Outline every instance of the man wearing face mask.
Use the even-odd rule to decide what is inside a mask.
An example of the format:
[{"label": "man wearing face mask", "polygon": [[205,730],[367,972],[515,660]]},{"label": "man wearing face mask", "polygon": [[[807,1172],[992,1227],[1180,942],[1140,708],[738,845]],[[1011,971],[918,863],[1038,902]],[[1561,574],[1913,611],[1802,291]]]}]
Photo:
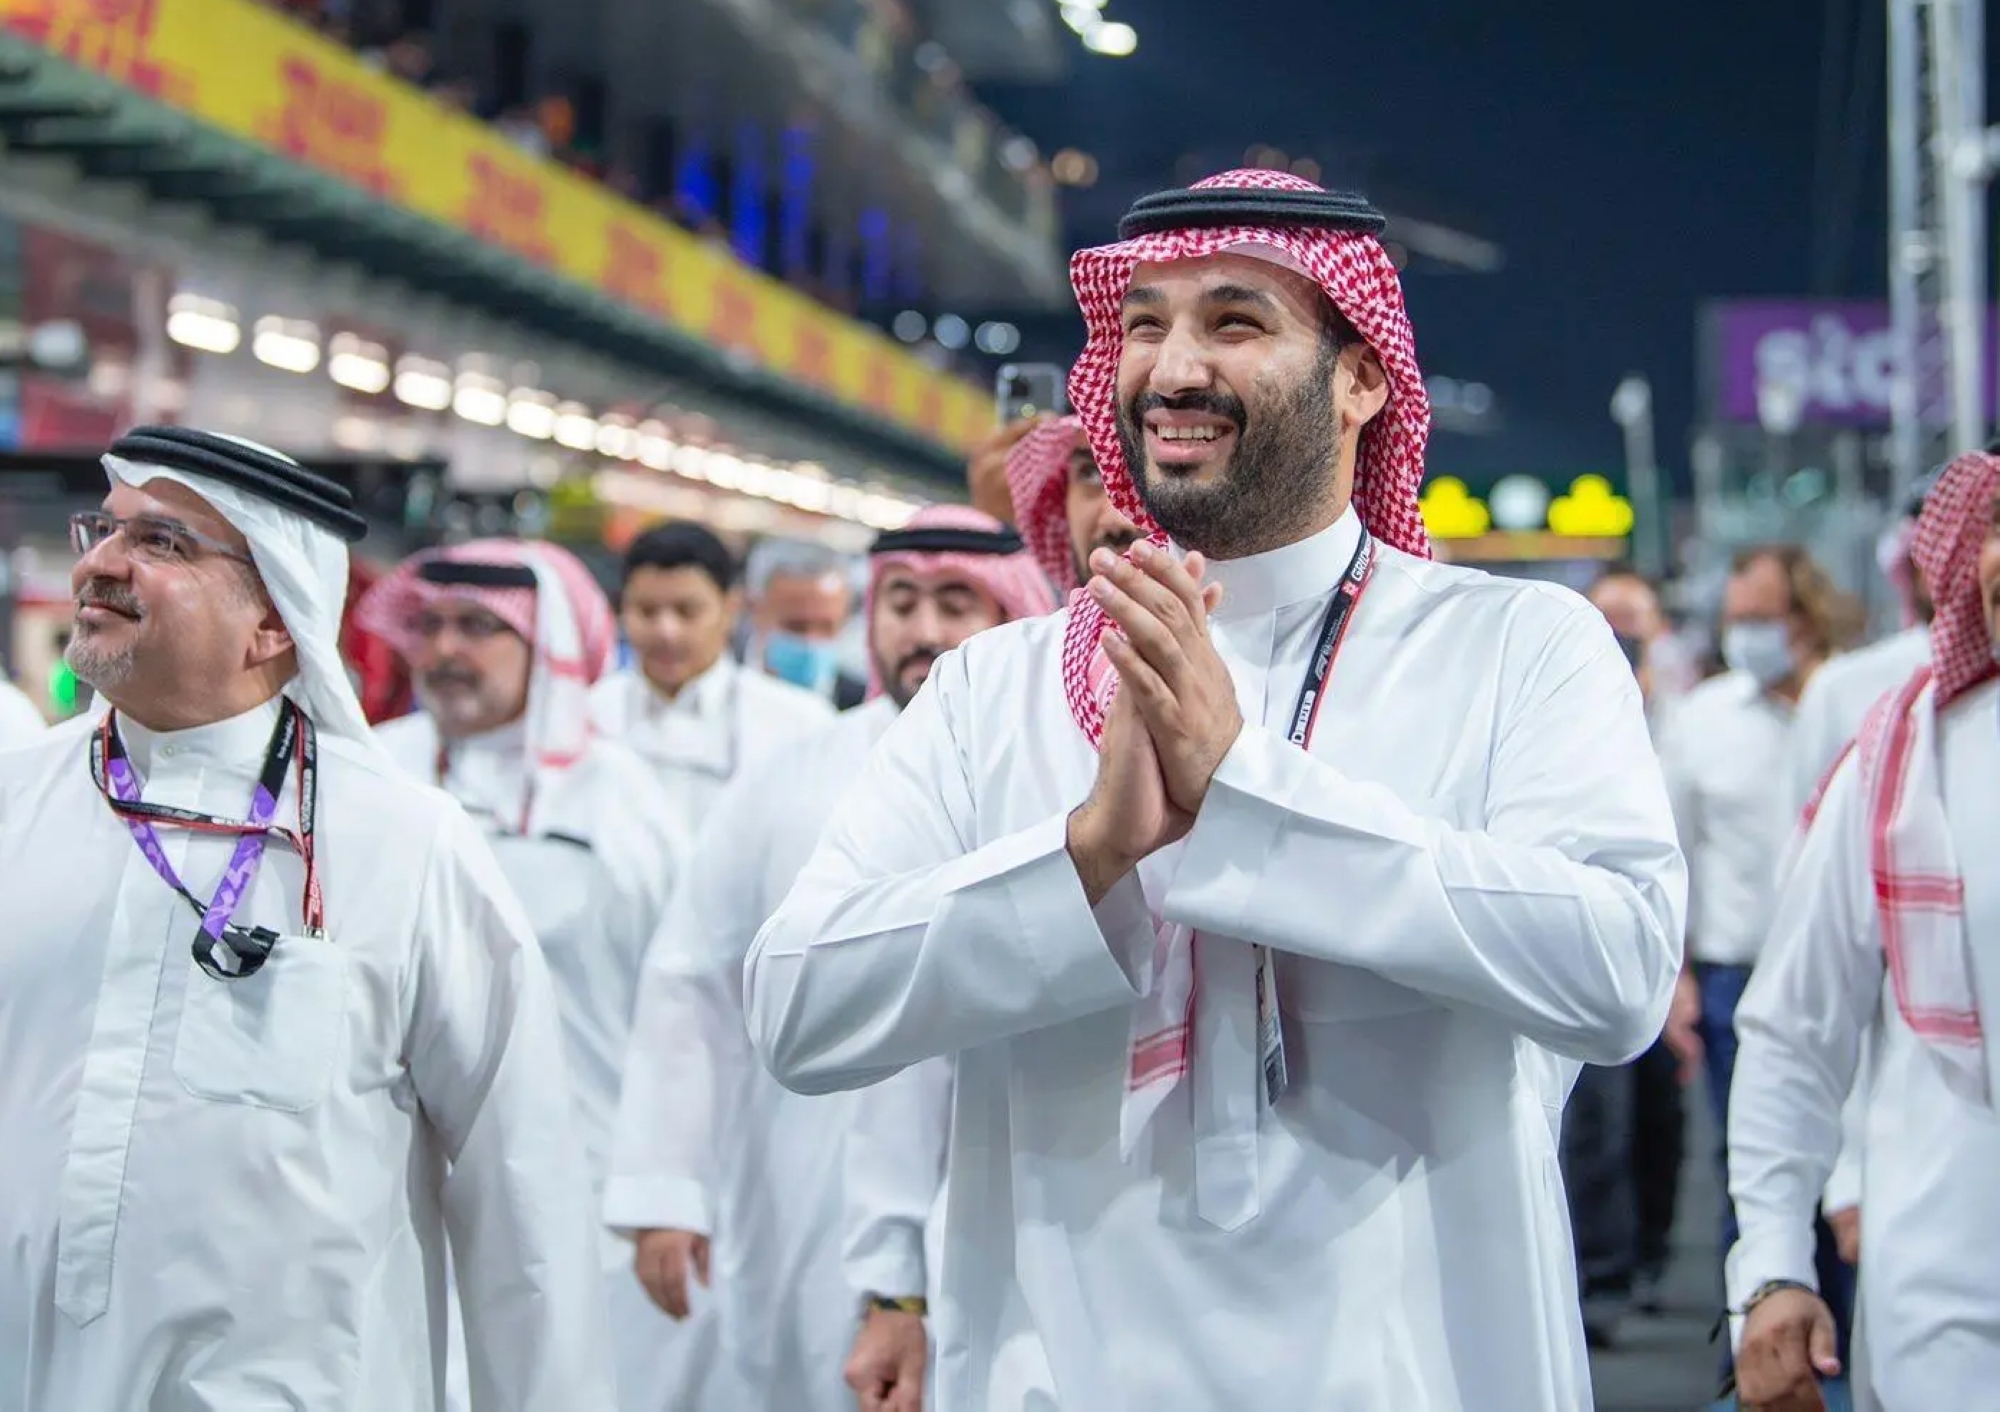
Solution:
[{"label": "man wearing face mask", "polygon": [[[650,948],[633,1033],[605,1217],[635,1237],[635,1280],[672,1318],[688,1318],[713,1273],[723,1367],[712,1383],[671,1388],[667,1408],[703,1412],[767,1407],[792,1412],[850,1412],[856,1397],[842,1382],[842,1364],[864,1311],[870,1346],[900,1333],[871,1389],[855,1384],[870,1412],[895,1388],[905,1400],[920,1393],[924,1350],[921,1277],[907,1284],[891,1273],[865,1291],[848,1289],[840,1260],[843,1146],[857,1107],[851,1096],[804,1098],[786,1092],[755,1063],[740,1000],[742,963],[757,930],[789,889],[829,814],[866,765],[871,749],[922,687],[936,661],[976,633],[1053,607],[1047,587],[1014,532],[974,510],[936,505],[879,538],[872,551],[866,616],[873,681],[870,701],[818,730],[792,739],[734,782],[706,822],[688,877]],[[897,1356],[914,1334],[915,1367],[907,1376]],[[858,1295],[879,1295],[863,1312]]]},{"label": "man wearing face mask", "polygon": [[[1739,553],[1724,592],[1722,644],[1727,671],[1702,683],[1680,700],[1661,735],[1659,751],[1689,872],[1688,975],[1696,1001],[1709,1098],[1719,1125],[1725,1123],[1736,1049],[1734,1013],[1771,920],[1775,879],[1793,818],[1773,791],[1774,775],[1786,762],[1799,694],[1823,662],[1850,643],[1860,628],[1859,605],[1838,589],[1803,547],[1766,544]],[[1734,1213],[1724,1209],[1724,1249],[1735,1239]]]},{"label": "man wearing face mask", "polygon": [[745,657],[747,664],[831,701],[836,708],[844,711],[865,699],[866,686],[840,670],[839,641],[853,609],[853,592],[848,575],[848,560],[834,551],[808,542],[772,538],[759,541],[749,553],[746,568],[749,592],[749,640]]}]

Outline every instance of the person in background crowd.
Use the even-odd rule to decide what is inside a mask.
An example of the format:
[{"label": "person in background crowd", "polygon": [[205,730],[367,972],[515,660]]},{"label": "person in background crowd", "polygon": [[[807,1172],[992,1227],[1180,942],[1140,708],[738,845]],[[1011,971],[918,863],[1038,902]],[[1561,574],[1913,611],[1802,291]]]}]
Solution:
[{"label": "person in background crowd", "polygon": [[790,737],[829,721],[833,712],[825,696],[738,664],[726,650],[742,605],[736,561],[722,541],[706,528],[691,522],[670,522],[647,529],[632,541],[625,556],[619,603],[619,621],[636,658],[632,668],[608,676],[592,690],[592,716],[597,730],[626,744],[648,761],[690,837],[698,831],[728,780]]},{"label": "person in background crowd", "polygon": [[357,559],[350,566],[347,602],[340,626],[340,649],[366,718],[374,725],[407,714],[415,705],[406,663],[393,646],[369,632],[356,621],[355,610],[364,595],[381,577],[381,571]]},{"label": "person in background crowd", "polygon": [[[1685,1115],[1681,1090],[1698,1069],[1702,1047],[1694,1024],[1698,1009],[1692,985],[1678,985],[1664,1033],[1642,1056],[1620,1069],[1585,1065],[1565,1112],[1561,1155],[1577,1245],[1586,1337],[1596,1347],[1613,1343],[1619,1319],[1628,1306],[1645,1313],[1660,1312],[1660,1287],[1668,1262],[1683,1157]],[[1621,565],[1605,571],[1591,587],[1587,596],[1605,617],[1635,673],[1656,735],[1663,715],[1650,666],[1651,648],[1669,632],[1656,590],[1645,577]]]},{"label": "person in background crowd", "polygon": [[[1708,1094],[1718,1125],[1725,1123],[1736,1056],[1735,1011],[1773,917],[1775,881],[1792,818],[1781,786],[1774,794],[1771,778],[1787,761],[1798,695],[1826,660],[1851,642],[1860,629],[1860,610],[1800,545],[1763,545],[1739,553],[1725,589],[1721,645],[1730,670],[1703,682],[1676,704],[1660,737],[1660,753],[1690,874],[1689,964],[1680,981],[1679,1004],[1696,1010]],[[1735,1239],[1735,1218],[1724,1202],[1724,1250]],[[1824,1254],[1838,1266],[1830,1232]],[[1726,1143],[1718,1141],[1718,1160],[1727,1168]]]},{"label": "person in background crowd", "polygon": [[1014,514],[1031,549],[1060,594],[1066,596],[1087,579],[1088,556],[1099,548],[1122,554],[1139,538],[1137,528],[1108,499],[1079,418],[1045,419],[1015,445],[1004,463]]},{"label": "person in background crowd", "polygon": [[[410,665],[422,710],[377,728],[389,756],[413,776],[444,789],[487,828],[500,863],[529,917],[556,984],[578,1127],[594,1201],[601,1198],[640,964],[687,848],[676,812],[661,792],[634,787],[644,768],[625,746],[590,732],[588,691],[610,663],[616,634],[610,605],[582,562],[559,545],[480,539],[413,556],[376,584],[356,607],[360,622],[399,651]],[[622,1409],[650,1412],[668,1329],[624,1276],[624,1244],[603,1231],[600,1242]]]},{"label": "person in background crowd", "polygon": [[19,1412],[279,1405],[434,1412],[445,1369],[447,1231],[464,1318],[472,1395],[481,1410],[613,1406],[594,1218],[574,1132],[556,1002],[539,947],[481,835],[455,802],[403,776],[374,743],[336,650],[351,543],[367,530],[347,492],[261,446],[188,429],[140,427],[111,446],[104,509],[74,517],[76,620],[68,661],[110,706],[0,758],[0,882],[9,901],[8,943],[0,952],[0,1129],[8,1192],[0,1216],[0,1402]]},{"label": "person in background crowd", "polygon": [[[731,787],[705,826],[691,871],[648,954],[620,1113],[616,1164],[604,1207],[610,1224],[635,1234],[637,1280],[673,1318],[689,1314],[692,1284],[717,1280],[727,1377],[704,1388],[681,1388],[671,1406],[851,1412],[856,1396],[842,1385],[842,1361],[855,1332],[856,1306],[838,1264],[843,1148],[854,1106],[847,1100],[787,1095],[754,1062],[741,1006],[742,962],[756,931],[788,890],[827,817],[862,769],[875,742],[916,694],[937,660],[978,631],[1053,607],[1048,590],[1014,532],[971,509],[939,506],[920,511],[905,528],[880,534],[871,553],[866,619],[873,676],[870,703],[775,750]],[[916,1390],[921,1391],[922,1321],[891,1302],[873,1307],[863,1333],[898,1311],[916,1319]],[[920,1284],[879,1286],[883,1298],[925,1293]],[[868,1408],[872,1390],[856,1386]]]},{"label": "person in background crowd", "polygon": [[1993,726],[2000,692],[2000,457],[1976,452],[1953,461],[1927,495],[1913,552],[1935,604],[1931,661],[1875,706],[1816,806],[1756,974],[1738,1011],[1742,1060],[1729,1114],[1730,1187],[1743,1231],[1728,1260],[1728,1297],[1738,1322],[1738,1395],[1746,1412],[1793,1412],[1822,1406],[1817,1383],[1841,1371],[1835,1320],[1814,1263],[1813,1216],[1842,1140],[1841,1109],[1850,1092],[1863,1035],[1873,1035],[1875,1074],[1865,1096],[1861,1283],[1866,1365],[1854,1368],[1857,1395],[1888,1411],[1987,1407],[2000,1380],[2000,1207],[1991,1194],[2000,1146],[1994,1115],[1994,1043],[1985,1020],[2000,1004],[1987,959],[2000,941],[2000,874],[1978,864],[2000,849],[2000,734]]},{"label": "person in background crowd", "polygon": [[751,1034],[779,1081],[808,1093],[865,1087],[932,1055],[956,1054],[939,1374],[940,1412],[1027,1405],[1016,1378],[1031,1371],[1064,1407],[1449,1406],[1528,1412],[1586,1405],[1591,1396],[1554,1148],[1556,1119],[1578,1061],[1623,1062],[1658,1034],[1678,966],[1685,877],[1633,677],[1602,618],[1574,593],[1431,563],[1417,500],[1429,410],[1379,212],[1286,174],[1248,170],[1140,201],[1112,247],[1078,253],[1071,269],[1090,337],[1069,385],[1112,501],[1148,535],[1126,559],[1097,550],[1086,590],[1065,612],[984,633],[944,660],[881,742],[751,953],[746,975]]},{"label": "person in background crowd", "polygon": [[1927,476],[1901,508],[1899,519],[1884,535],[1877,556],[1901,603],[1905,625],[1901,631],[1829,661],[1805,686],[1799,698],[1788,771],[1790,804],[1795,814],[1807,807],[1858,730],[1867,710],[1885,693],[1901,685],[1930,659],[1930,623],[1935,607],[1912,555],[1914,535],[1930,480]]},{"label": "person in background crowd", "polygon": [[767,538],[754,545],[748,559],[750,637],[745,659],[769,674],[830,700],[837,709],[846,710],[864,699],[866,685],[840,672],[838,641],[852,611],[853,595],[847,575],[847,561],[835,552],[813,543]]},{"label": "person in background crowd", "polygon": [[967,488],[972,507],[1003,523],[1014,523],[1015,509],[1008,480],[1007,465],[1014,449],[1026,435],[1053,418],[1044,416],[1018,418],[1000,425],[974,446],[967,461]]}]

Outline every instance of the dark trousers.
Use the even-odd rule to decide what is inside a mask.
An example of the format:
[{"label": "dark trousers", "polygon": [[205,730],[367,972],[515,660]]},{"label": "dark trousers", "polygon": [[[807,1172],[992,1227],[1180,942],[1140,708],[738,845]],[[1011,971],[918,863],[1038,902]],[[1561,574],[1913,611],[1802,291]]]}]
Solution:
[{"label": "dark trousers", "polygon": [[1686,1113],[1678,1061],[1662,1040],[1626,1068],[1631,1077],[1633,1107],[1630,1158],[1636,1215],[1636,1273],[1642,1278],[1654,1282],[1663,1276],[1669,1259],[1685,1146]]},{"label": "dark trousers", "polygon": [[[1718,1127],[1717,1155],[1723,1177],[1723,1254],[1734,1245],[1738,1232],[1733,1205],[1728,1194],[1727,1113],[1737,1049],[1734,1015],[1750,976],[1750,967],[1696,964],[1695,970],[1702,1010],[1700,1033],[1704,1044],[1707,1084]],[[1822,1296],[1833,1313],[1839,1332],[1839,1353],[1844,1365],[1849,1358],[1855,1269],[1839,1259],[1835,1238],[1823,1218],[1816,1222],[1816,1273]],[[1726,1372],[1731,1359],[1725,1342],[1723,1357]]]},{"label": "dark trousers", "polygon": [[1576,1247],[1580,1290],[1588,1318],[1613,1317],[1631,1291],[1637,1262],[1638,1224],[1632,1158],[1634,1088],[1629,1067],[1584,1066],[1565,1110],[1560,1154]]},{"label": "dark trousers", "polygon": [[1580,1288],[1586,1303],[1621,1304],[1639,1278],[1658,1280],[1667,1265],[1684,1151],[1684,1113],[1677,1061],[1663,1043],[1657,1043],[1637,1060],[1617,1068],[1584,1066],[1565,1113],[1561,1157],[1577,1249]]}]

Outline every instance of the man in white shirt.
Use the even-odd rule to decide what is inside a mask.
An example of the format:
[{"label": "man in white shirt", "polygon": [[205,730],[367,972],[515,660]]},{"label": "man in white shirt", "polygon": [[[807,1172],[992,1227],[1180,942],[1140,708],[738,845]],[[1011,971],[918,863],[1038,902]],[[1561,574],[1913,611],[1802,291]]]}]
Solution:
[{"label": "man in white shirt", "polygon": [[1840,1371],[1833,1318],[1816,1293],[1812,1217],[1841,1141],[1840,1119],[1864,1034],[1871,1038],[1875,1065],[1861,1144],[1866,1211],[1859,1276],[1867,1346],[1866,1386],[1884,1410],[1985,1407],[2000,1379],[2000,1206],[1992,1195],[2000,1159],[1992,1046],[1983,1017],[2000,1012],[1994,956],[2000,937],[2000,874],[1976,864],[2000,849],[2000,688],[1994,654],[2000,634],[2000,458],[1978,452],[1953,461],[1928,496],[1914,551],[1935,602],[1933,663],[1876,706],[1819,802],[1781,900],[1775,926],[1738,1014],[1742,1059],[1730,1111],[1730,1186],[1743,1231],[1727,1262],[1730,1305],[1740,1315],[1739,1396],[1751,1412],[1820,1408],[1816,1381]]},{"label": "man in white shirt", "polygon": [[0,1402],[16,1412],[282,1405],[436,1412],[445,1380],[447,1231],[465,1317],[472,1394],[481,1410],[610,1406],[593,1214],[574,1139],[555,998],[536,941],[477,830],[451,800],[402,776],[373,743],[335,648],[350,543],[366,532],[347,492],[262,447],[186,429],[141,427],[112,446],[104,510],[75,517],[77,618],[67,660],[111,707],[0,757],[0,877],[12,914],[0,961],[0,1127],[9,1199],[0,1204]]},{"label": "man in white shirt", "polygon": [[[876,540],[866,607],[874,696],[818,732],[794,738],[732,785],[703,830],[687,879],[648,954],[619,1123],[616,1164],[606,1201],[607,1220],[636,1236],[636,1281],[675,1319],[689,1314],[691,1284],[706,1284],[713,1260],[726,1371],[723,1380],[689,1390],[680,1405],[700,1410],[763,1406],[793,1412],[851,1412],[858,1391],[867,1409],[879,1389],[843,1386],[842,1363],[859,1320],[841,1269],[842,1149],[855,1107],[850,1098],[802,1098],[785,1092],[754,1062],[740,999],[743,958],[756,932],[790,886],[834,806],[859,775],[877,738],[920,688],[937,659],[980,630],[1053,607],[1047,588],[1015,533],[973,510],[939,505]],[[876,1286],[868,1323],[917,1318],[915,1389],[922,1389],[921,1309],[900,1304],[898,1297],[925,1292]]]},{"label": "man in white shirt", "polygon": [[[592,735],[588,693],[610,664],[616,638],[611,606],[583,563],[559,545],[480,539],[412,556],[367,591],[355,610],[359,624],[396,649],[409,665],[422,710],[379,726],[377,737],[404,770],[449,792],[487,830],[503,871],[522,901],[555,982],[582,1145],[594,1202],[601,1199],[640,965],[686,851],[686,836],[663,793],[634,785],[645,773],[638,756],[616,741]],[[623,1409],[652,1412],[670,1330],[624,1276],[624,1246],[606,1230],[599,1241]]]},{"label": "man in white shirt", "polygon": [[1016,1408],[1033,1380],[1070,1412],[1152,1407],[1478,1407],[1504,1412],[1587,1406],[1591,1395],[1554,1142],[1577,1062],[1622,1062],[1658,1034],[1678,963],[1684,876],[1635,681],[1603,620],[1577,594],[1430,562],[1416,498],[1429,412],[1381,216],[1361,200],[1260,170],[1145,199],[1124,220],[1120,245],[1080,252],[1071,266],[1090,337],[1070,382],[1109,495],[1151,538],[1125,560],[1093,554],[1091,585],[1065,612],[985,633],[945,659],[885,737],[748,961],[750,1031],[775,1075],[803,1093],[862,1087],[932,1055],[957,1051],[937,1385],[939,1412]]},{"label": "man in white shirt", "polygon": [[1842,752],[1848,747],[1870,707],[1930,661],[1929,625],[1935,609],[1920,573],[1909,561],[1911,537],[1922,510],[1927,483],[1920,485],[1903,511],[1903,520],[1885,538],[1883,559],[1900,559],[1891,577],[1906,600],[1906,625],[1901,631],[1832,659],[1807,682],[1799,698],[1788,766],[1790,803],[1795,813],[1807,808]]},{"label": "man in white shirt", "polygon": [[636,658],[633,668],[606,676],[591,692],[592,715],[597,730],[631,747],[651,765],[690,836],[697,831],[731,776],[785,740],[832,719],[826,697],[739,664],[728,654],[729,636],[742,607],[736,562],[726,546],[707,528],[691,522],[669,522],[641,532],[626,549],[618,617]]},{"label": "man in white shirt", "polygon": [[746,563],[749,597],[748,640],[743,658],[756,668],[828,700],[842,711],[861,702],[866,685],[849,677],[840,670],[840,642],[854,607],[848,559],[823,545],[780,538],[765,538],[752,547]]}]

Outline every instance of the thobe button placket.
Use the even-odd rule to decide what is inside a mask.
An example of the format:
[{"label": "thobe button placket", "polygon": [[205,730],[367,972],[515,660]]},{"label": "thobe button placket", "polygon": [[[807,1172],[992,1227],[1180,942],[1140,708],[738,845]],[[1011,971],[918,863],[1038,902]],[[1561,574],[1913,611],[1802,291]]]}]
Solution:
[{"label": "thobe button placket", "polygon": [[[108,1307],[116,1233],[134,1122],[157,1008],[163,966],[172,955],[171,932],[183,923],[178,900],[162,911],[163,886],[135,846],[121,875],[90,1043],[82,1074],[61,1181],[57,1242],[55,1302],[62,1314],[81,1328],[101,1316]],[[160,840],[176,870],[186,871],[187,837],[162,830]],[[198,791],[146,790],[158,802],[198,807]]]},{"label": "thobe button placket", "polygon": [[[1242,942],[1203,934],[1195,942],[1196,998],[1190,1081],[1194,1132],[1195,1206],[1200,1219],[1223,1230],[1236,1230],[1260,1211],[1259,1109],[1254,948]],[[1261,722],[1265,717],[1276,616],[1267,613],[1217,622],[1211,636],[1236,688],[1240,713],[1246,722]]]}]

